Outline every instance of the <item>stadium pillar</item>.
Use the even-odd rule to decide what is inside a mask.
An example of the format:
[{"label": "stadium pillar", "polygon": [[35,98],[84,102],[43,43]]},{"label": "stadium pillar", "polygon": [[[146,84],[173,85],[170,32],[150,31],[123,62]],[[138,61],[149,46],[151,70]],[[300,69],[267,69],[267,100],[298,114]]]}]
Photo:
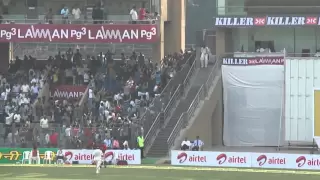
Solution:
[{"label": "stadium pillar", "polygon": [[186,7],[185,0],[161,0],[161,10],[160,15],[161,13],[161,18],[159,26],[160,37],[160,41],[153,46],[153,58],[160,60],[164,57],[164,54],[175,53],[173,52],[178,52],[185,49],[185,20],[186,14],[185,16]]}]

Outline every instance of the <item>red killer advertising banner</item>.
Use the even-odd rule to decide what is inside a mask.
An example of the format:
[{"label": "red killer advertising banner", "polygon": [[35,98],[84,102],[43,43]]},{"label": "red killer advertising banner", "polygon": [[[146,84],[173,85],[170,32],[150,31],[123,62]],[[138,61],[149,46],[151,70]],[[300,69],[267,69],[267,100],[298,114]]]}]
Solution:
[{"label": "red killer advertising banner", "polygon": [[67,24],[69,25],[57,24],[36,24],[32,25],[28,24],[0,24],[0,42],[56,42],[89,43],[153,43],[158,41],[158,37],[157,26],[152,24],[141,24],[111,25],[75,25]]},{"label": "red killer advertising banner", "polygon": [[230,57],[228,58],[223,58],[223,64],[226,65],[238,65],[242,66],[251,65],[283,65],[284,63],[284,57],[238,57]]},{"label": "red killer advertising banner", "polygon": [[85,92],[87,88],[87,86],[82,86],[64,85],[57,85],[59,86],[54,86],[51,88],[50,89],[50,96],[54,99],[81,99]]},{"label": "red killer advertising banner", "polygon": [[234,27],[239,26],[247,27],[272,26],[318,26],[320,25],[320,17],[316,15],[317,16],[263,16],[257,16],[253,17],[248,16],[242,17],[215,17],[213,22],[216,27],[222,26],[223,27],[230,26]]}]

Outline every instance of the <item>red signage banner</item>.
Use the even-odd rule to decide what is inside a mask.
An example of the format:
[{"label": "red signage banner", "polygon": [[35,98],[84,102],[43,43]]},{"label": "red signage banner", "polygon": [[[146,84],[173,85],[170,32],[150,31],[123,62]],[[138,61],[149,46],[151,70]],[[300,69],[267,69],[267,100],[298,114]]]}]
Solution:
[{"label": "red signage banner", "polygon": [[231,57],[229,58],[223,58],[223,64],[226,65],[243,65],[241,66],[250,65],[283,65],[284,63],[284,57],[238,57],[240,58],[235,57]]},{"label": "red signage banner", "polygon": [[87,88],[87,86],[82,86],[64,85],[57,85],[59,86],[55,86],[51,88],[50,89],[50,97],[53,97],[53,99],[81,99],[85,92]]},{"label": "red signage banner", "polygon": [[273,26],[271,27],[278,26],[319,26],[320,24],[320,17],[317,15],[314,16],[312,15],[308,16],[240,16],[228,16],[226,17],[222,16],[216,17],[212,20],[214,20],[214,26],[219,27],[224,27],[228,26],[235,27],[239,26],[248,27]]},{"label": "red signage banner", "polygon": [[28,24],[0,24],[0,42],[63,42],[70,43],[68,42],[79,43],[153,43],[157,41],[159,34],[157,30],[157,26],[153,24],[143,24],[109,25],[74,25],[70,24],[66,25],[62,24],[36,24],[32,25]]}]

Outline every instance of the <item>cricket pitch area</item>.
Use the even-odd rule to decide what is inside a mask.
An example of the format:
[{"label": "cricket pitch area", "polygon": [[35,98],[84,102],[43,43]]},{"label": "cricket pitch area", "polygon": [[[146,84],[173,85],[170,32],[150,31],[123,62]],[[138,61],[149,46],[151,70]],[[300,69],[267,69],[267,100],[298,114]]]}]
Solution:
[{"label": "cricket pitch area", "polygon": [[78,165],[68,166],[44,165],[0,165],[0,179],[3,180],[77,180],[90,180],[94,179],[99,180],[106,180],[110,179],[123,180],[236,180],[284,180],[312,180],[320,178],[320,172],[316,171],[305,171],[283,170],[253,169],[225,168],[210,168],[188,167],[166,166],[110,166],[101,169],[100,174],[95,174],[95,166],[88,166]]}]

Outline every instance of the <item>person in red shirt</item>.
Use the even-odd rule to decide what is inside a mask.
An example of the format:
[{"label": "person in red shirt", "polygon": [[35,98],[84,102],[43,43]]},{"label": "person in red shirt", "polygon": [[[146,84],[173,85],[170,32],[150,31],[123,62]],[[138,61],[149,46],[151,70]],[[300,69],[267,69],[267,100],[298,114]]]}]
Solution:
[{"label": "person in red shirt", "polygon": [[143,1],[142,6],[139,11],[139,20],[141,21],[145,20],[146,16],[145,1],[144,3]]},{"label": "person in red shirt", "polygon": [[50,146],[56,148],[58,143],[57,144],[58,134],[57,132],[53,132],[49,137],[50,142]]},{"label": "person in red shirt", "polygon": [[36,161],[36,164],[40,164],[40,157],[39,152],[36,145],[34,145],[32,150],[31,151],[31,158],[29,162],[31,165],[32,163],[32,162]]},{"label": "person in red shirt", "polygon": [[[100,148],[105,155],[106,149],[107,151],[107,146],[105,144],[101,144]],[[103,166],[106,168],[107,163],[105,159],[105,156],[103,159],[103,163],[101,165],[101,169],[102,167]]]}]

